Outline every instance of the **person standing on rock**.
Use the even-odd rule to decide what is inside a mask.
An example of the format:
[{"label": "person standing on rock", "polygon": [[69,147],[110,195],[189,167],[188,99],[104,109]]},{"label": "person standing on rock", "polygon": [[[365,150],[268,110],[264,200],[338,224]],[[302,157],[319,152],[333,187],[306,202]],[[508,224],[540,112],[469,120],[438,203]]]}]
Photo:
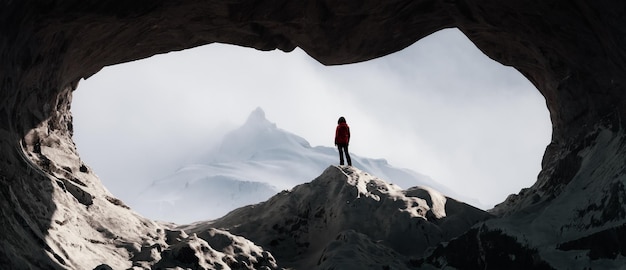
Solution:
[{"label": "person standing on rock", "polygon": [[335,138],[335,144],[338,148],[340,161],[340,165],[344,165],[344,153],[348,166],[352,166],[351,159],[348,151],[348,147],[350,138],[350,131],[349,127],[346,122],[345,118],[343,116],[338,119],[338,124],[336,129]]}]

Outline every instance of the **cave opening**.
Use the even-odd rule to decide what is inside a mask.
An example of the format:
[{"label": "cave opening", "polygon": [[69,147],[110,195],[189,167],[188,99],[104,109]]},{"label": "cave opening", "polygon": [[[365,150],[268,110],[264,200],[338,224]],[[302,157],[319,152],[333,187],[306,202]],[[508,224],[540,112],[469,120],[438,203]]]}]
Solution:
[{"label": "cave opening", "polygon": [[134,198],[154,181],[187,164],[201,162],[204,154],[219,142],[227,132],[243,124],[250,112],[260,106],[265,112],[268,120],[282,129],[303,137],[313,146],[332,146],[332,136],[336,120],[341,114],[347,118],[352,130],[351,152],[362,157],[384,158],[393,166],[410,169],[428,176],[457,193],[449,195],[485,210],[504,200],[507,196],[533,184],[540,170],[541,159],[551,135],[551,125],[544,98],[530,82],[513,68],[504,66],[488,58],[457,29],[446,29],[435,33],[396,53],[366,62],[336,66],[323,66],[298,49],[290,53],[277,51],[265,52],[229,45],[213,44],[105,68],[94,76],[80,83],[73,95],[74,139],[83,160],[90,166],[113,194],[148,218],[160,219],[142,211],[144,207]]}]

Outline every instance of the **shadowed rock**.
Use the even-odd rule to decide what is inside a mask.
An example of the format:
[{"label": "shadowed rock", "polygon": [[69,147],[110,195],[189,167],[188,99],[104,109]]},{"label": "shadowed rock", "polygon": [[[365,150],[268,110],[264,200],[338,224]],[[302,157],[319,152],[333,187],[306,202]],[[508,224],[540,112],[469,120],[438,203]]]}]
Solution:
[{"label": "shadowed rock", "polygon": [[[602,0],[592,1],[410,0],[386,1],[230,1],[154,0],[120,1],[66,0],[62,1],[4,1],[0,6],[0,130],[0,207],[3,229],[0,233],[0,265],[51,269],[66,268],[87,269],[105,265],[117,269],[131,266],[130,257],[141,252],[143,245],[167,245],[161,237],[164,226],[142,218],[114,199],[91,170],[81,161],[72,140],[71,95],[80,79],[91,76],[105,66],[141,59],[157,54],[216,42],[233,44],[263,50],[281,49],[288,52],[299,46],[316,60],[328,65],[364,61],[397,51],[440,29],[457,27],[488,56],[503,64],[513,66],[533,83],[545,98],[553,126],[553,138],[545,153],[536,184],[511,197],[491,211],[503,218],[487,220],[489,230],[508,235],[537,252],[537,262],[569,268],[594,267],[596,261],[581,249],[600,250],[587,240],[619,230],[624,222],[624,191],[626,152],[624,135],[626,70],[626,2]],[[542,250],[558,244],[565,250],[551,252]],[[617,245],[610,254],[624,254],[624,247]],[[447,258],[444,253],[432,253],[431,260]],[[623,257],[617,256],[615,265],[624,265]]]},{"label": "shadowed rock", "polygon": [[[461,235],[475,224],[493,217],[484,211],[446,197],[438,192],[426,187],[406,190],[355,168],[330,166],[314,181],[294,187],[291,191],[283,191],[265,202],[237,209],[216,221],[178,228],[191,233],[200,233],[214,227],[226,230],[234,234],[241,235],[271,251],[282,266],[298,269],[363,269],[356,266],[361,262],[366,269],[380,269],[388,264],[407,263],[408,257],[421,255],[427,249]],[[344,261],[355,256],[364,260],[349,265]],[[446,212],[452,204],[456,211]]]}]

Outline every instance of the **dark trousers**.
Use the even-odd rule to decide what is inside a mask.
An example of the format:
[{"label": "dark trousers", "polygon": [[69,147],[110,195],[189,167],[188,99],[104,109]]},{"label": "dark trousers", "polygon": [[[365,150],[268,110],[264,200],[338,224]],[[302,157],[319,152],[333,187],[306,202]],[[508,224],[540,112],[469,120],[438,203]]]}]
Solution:
[{"label": "dark trousers", "polygon": [[337,146],[338,148],[340,161],[340,165],[344,165],[344,152],[345,154],[346,160],[349,166],[352,166],[351,159],[348,150],[348,144],[338,144]]}]

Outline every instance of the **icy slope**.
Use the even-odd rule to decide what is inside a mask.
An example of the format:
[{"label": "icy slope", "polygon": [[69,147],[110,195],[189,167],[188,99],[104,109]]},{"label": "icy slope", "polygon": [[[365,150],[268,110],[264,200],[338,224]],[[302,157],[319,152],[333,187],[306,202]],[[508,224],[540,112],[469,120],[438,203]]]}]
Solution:
[{"label": "icy slope", "polygon": [[[172,174],[156,181],[131,204],[134,209],[153,219],[183,223],[218,218],[235,208],[264,201],[282,190],[287,190],[297,185],[310,181],[316,177],[330,165],[339,162],[336,149],[329,147],[313,147],[303,138],[281,129],[266,119],[262,109],[258,108],[250,114],[244,125],[226,135],[219,147],[210,151],[199,162],[184,167]],[[353,164],[356,167],[390,181],[403,188],[418,186],[429,186],[441,191],[450,196],[460,198],[447,188],[440,185],[428,177],[407,169],[395,168],[382,159],[369,159],[352,154]]]},{"label": "icy slope", "polygon": [[281,267],[292,267],[296,269],[383,269],[408,269],[410,258],[421,255],[426,249],[460,235],[478,222],[490,218],[489,214],[481,210],[447,197],[432,189],[424,187],[416,187],[406,190],[353,167],[340,167],[330,166],[314,181],[294,187],[291,191],[283,191],[265,202],[240,208],[217,220],[178,227],[193,235],[215,228],[228,231],[235,235],[240,235],[271,252]]}]

